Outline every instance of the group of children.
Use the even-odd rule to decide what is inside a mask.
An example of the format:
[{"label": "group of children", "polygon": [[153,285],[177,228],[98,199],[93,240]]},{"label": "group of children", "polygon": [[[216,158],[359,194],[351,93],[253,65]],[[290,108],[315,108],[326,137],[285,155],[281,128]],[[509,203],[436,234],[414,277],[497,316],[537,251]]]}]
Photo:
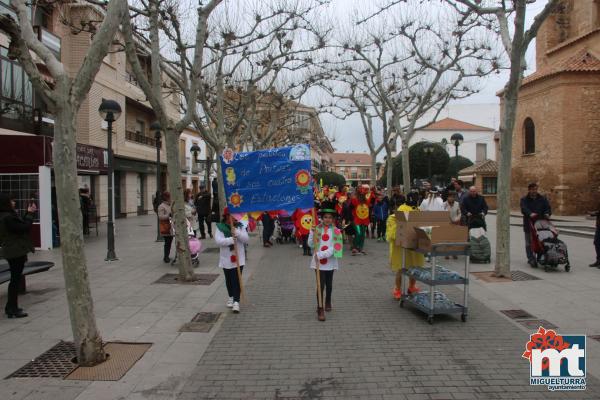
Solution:
[{"label": "group of children", "polygon": [[[394,299],[401,299],[402,267],[403,252],[406,251],[405,263],[409,267],[423,267],[425,262],[424,255],[395,245],[396,220],[394,211],[411,212],[419,212],[420,197],[408,195],[400,200],[391,200],[379,193],[371,191],[368,187],[358,187],[351,195],[345,187],[340,191],[330,191],[324,190],[315,197],[315,210],[297,210],[291,215],[303,247],[304,255],[311,257],[310,268],[314,270],[317,283],[317,315],[319,321],[326,321],[325,313],[332,310],[333,273],[339,268],[339,261],[343,253],[344,235],[353,235],[351,248],[352,254],[366,254],[363,248],[367,230],[374,215],[378,239],[389,242],[389,257],[391,269],[396,273],[393,294]],[[226,209],[221,223],[217,224],[215,240],[220,249],[219,265],[224,271],[228,297],[227,306],[236,313],[240,313],[241,275],[245,262],[245,245],[248,241],[248,232]],[[414,294],[419,292],[415,279],[409,278],[407,294]],[[454,201],[451,197],[440,211],[448,209],[452,213]],[[321,221],[312,221],[318,216]]]}]

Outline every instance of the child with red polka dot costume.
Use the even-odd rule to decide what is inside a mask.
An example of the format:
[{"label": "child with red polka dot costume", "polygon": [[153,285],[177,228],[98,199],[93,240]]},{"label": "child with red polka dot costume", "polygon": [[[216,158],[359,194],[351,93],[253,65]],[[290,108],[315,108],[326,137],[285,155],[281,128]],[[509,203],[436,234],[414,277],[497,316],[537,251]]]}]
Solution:
[{"label": "child with red polka dot costume", "polygon": [[[242,273],[245,262],[245,244],[247,244],[249,239],[246,229],[232,216],[234,229],[228,224],[229,218],[229,213],[227,208],[225,208],[222,222],[217,224],[217,229],[214,236],[215,242],[220,247],[219,267],[223,269],[225,277],[226,287],[228,292],[229,298],[226,305],[235,313],[240,313],[240,304],[241,286],[239,281],[240,277],[237,272],[238,260],[240,267]],[[234,241],[237,242],[237,255],[234,249]]]},{"label": "child with red polka dot costume", "polygon": [[338,259],[342,257],[343,243],[342,231],[334,225],[336,212],[333,205],[328,202],[324,202],[319,212],[323,221],[310,232],[308,242],[309,246],[313,247],[315,256],[311,258],[310,268],[317,270],[317,261],[319,271],[321,295],[321,299],[323,299],[323,291],[325,291],[325,305],[324,309],[319,304],[319,295],[317,292],[317,296],[318,308],[317,306],[318,318],[321,321],[325,321],[325,315],[324,311],[328,312],[332,310],[332,302],[331,304],[333,277],[334,271],[339,268]]}]

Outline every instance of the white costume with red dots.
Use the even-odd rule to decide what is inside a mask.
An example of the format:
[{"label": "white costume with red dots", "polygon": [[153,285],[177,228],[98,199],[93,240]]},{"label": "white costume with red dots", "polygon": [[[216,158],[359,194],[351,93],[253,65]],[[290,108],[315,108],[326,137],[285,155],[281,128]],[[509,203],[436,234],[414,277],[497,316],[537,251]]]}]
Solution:
[{"label": "white costume with red dots", "polygon": [[[315,228],[318,239],[318,245],[316,249],[316,255],[319,260],[319,269],[323,271],[337,270],[339,267],[338,260],[341,256],[343,246],[342,241],[341,230],[333,225],[326,226],[321,224]],[[315,244],[313,235],[315,231],[311,230],[308,240],[309,247],[313,248]],[[311,261],[310,268],[316,269],[315,257],[311,257]]]}]

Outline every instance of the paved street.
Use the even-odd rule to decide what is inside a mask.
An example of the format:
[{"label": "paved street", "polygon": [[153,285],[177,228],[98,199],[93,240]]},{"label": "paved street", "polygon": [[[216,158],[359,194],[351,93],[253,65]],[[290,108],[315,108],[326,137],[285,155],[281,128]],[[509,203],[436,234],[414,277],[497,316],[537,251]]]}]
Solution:
[{"label": "paved street", "polygon": [[[387,245],[367,240],[368,256],[344,257],[342,269],[334,277],[333,311],[324,324],[316,320],[313,277],[299,248],[283,244],[267,250],[258,244],[258,236],[252,236],[246,280],[247,298],[239,315],[229,314],[224,304],[226,297],[222,276],[208,286],[152,285],[163,274],[175,270],[161,261],[161,244],[153,241],[155,235],[154,216],[117,220],[117,263],[104,263],[106,239],[102,236],[89,238],[86,245],[97,318],[104,339],[154,343],[149,351],[119,382],[96,382],[24,378],[0,380],[0,399],[63,399],[67,400],[144,399],[354,399],[567,398],[599,399],[600,343],[588,338],[588,391],[581,393],[549,393],[544,387],[530,388],[528,362],[520,357],[529,334],[533,332],[502,315],[499,310],[521,308],[558,326],[559,333],[600,335],[600,270],[587,268],[592,256],[591,239],[563,236],[569,245],[573,266],[572,273],[534,271],[523,263],[520,228],[513,227],[513,265],[542,279],[531,282],[487,283],[472,278],[470,320],[465,324],[455,317],[438,317],[432,327],[418,311],[400,308],[391,298],[393,275],[387,268]],[[28,277],[29,293],[20,300],[31,316],[23,320],[0,319],[0,377],[5,377],[58,342],[71,339],[59,251],[36,253],[31,259],[53,259],[58,265],[49,272]],[[181,333],[178,329],[200,311],[223,312],[224,316],[209,333]],[[199,273],[220,273],[216,266],[217,252],[203,252]],[[494,217],[489,217],[490,237],[493,243]],[[491,270],[491,265],[475,265],[472,270]],[[0,293],[0,303],[5,301],[5,285]],[[451,295],[460,296],[460,290],[452,288]]]},{"label": "paved street", "polygon": [[371,252],[370,256],[346,257],[342,270],[334,276],[333,312],[328,314],[326,323],[316,321],[313,276],[307,269],[307,258],[298,257],[299,252],[291,246],[277,246],[266,253],[248,287],[248,304],[241,315],[227,318],[186,385],[181,399],[367,399],[576,398],[599,398],[600,388],[596,380],[590,380],[588,391],[578,396],[565,393],[550,393],[544,388],[532,388],[529,384],[529,364],[520,357],[528,335],[497,312],[476,301],[472,301],[472,310],[468,323],[464,324],[454,317],[440,317],[432,327],[419,312],[401,309],[391,298],[392,276],[386,266],[387,245],[370,240],[367,247]]}]

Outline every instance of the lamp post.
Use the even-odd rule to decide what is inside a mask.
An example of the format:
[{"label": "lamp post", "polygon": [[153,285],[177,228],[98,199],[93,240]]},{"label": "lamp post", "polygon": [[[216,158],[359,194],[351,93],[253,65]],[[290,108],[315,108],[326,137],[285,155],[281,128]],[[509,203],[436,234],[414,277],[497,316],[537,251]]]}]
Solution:
[{"label": "lamp post", "polygon": [[[155,201],[160,201],[161,197],[161,172],[160,153],[162,145],[161,140],[161,127],[159,122],[155,120],[150,126],[150,130],[154,132],[155,137],[156,153],[156,193],[155,195],[157,200]],[[157,235],[156,242],[160,242],[164,240],[160,233],[160,224],[157,213]]]},{"label": "lamp post", "polygon": [[432,177],[431,172],[431,159],[435,148],[433,144],[429,142],[426,142],[423,147],[423,151],[424,151],[428,158],[428,178],[431,184]]},{"label": "lamp post", "polygon": [[454,133],[451,137],[450,140],[453,144],[455,147],[455,157],[458,157],[458,148],[462,143],[464,140],[464,138],[462,134],[458,133]]},{"label": "lamp post", "polygon": [[107,145],[108,157],[108,210],[107,233],[107,255],[105,259],[107,261],[113,261],[118,259],[115,252],[114,241],[114,225],[113,218],[114,202],[113,187],[114,183],[113,176],[114,173],[112,143],[112,124],[121,116],[121,107],[115,100],[102,99],[100,106],[98,110],[101,118],[107,122],[107,127],[108,141]]},{"label": "lamp post", "polygon": [[192,169],[193,171],[195,166],[196,167],[198,163],[198,155],[201,151],[201,148],[195,143],[194,142],[190,149],[190,152],[193,156],[193,162]]}]

